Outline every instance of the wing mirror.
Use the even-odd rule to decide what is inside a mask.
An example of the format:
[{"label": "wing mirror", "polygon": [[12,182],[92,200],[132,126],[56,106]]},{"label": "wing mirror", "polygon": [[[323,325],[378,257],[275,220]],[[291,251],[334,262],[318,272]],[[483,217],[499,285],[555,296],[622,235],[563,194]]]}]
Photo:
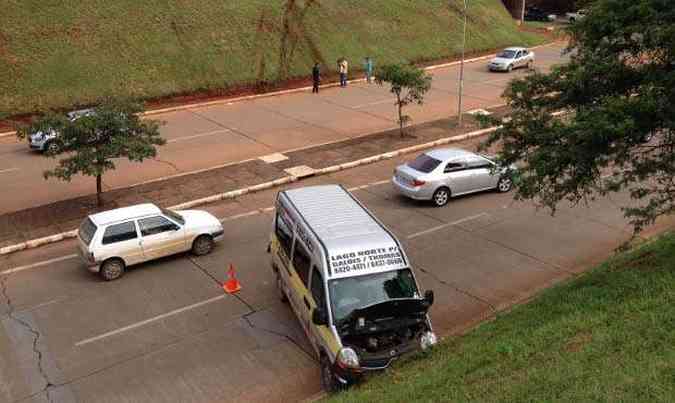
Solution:
[{"label": "wing mirror", "polygon": [[328,319],[326,311],[324,309],[317,307],[312,312],[312,321],[315,325],[319,325],[319,326],[328,324]]},{"label": "wing mirror", "polygon": [[427,290],[424,295],[424,298],[426,302],[427,302],[429,306],[433,305],[435,299],[433,290]]}]

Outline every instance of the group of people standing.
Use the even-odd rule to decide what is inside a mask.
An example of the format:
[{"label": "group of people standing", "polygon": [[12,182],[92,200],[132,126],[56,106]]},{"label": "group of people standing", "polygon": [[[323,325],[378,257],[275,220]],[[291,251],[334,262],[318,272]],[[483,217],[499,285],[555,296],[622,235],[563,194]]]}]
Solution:
[{"label": "group of people standing", "polygon": [[[340,80],[340,86],[344,88],[347,84],[348,80],[349,64],[346,58],[342,57],[337,60],[337,71],[339,72]],[[313,87],[312,93],[318,93],[321,80],[321,72],[320,65],[317,61],[312,69]],[[366,57],[364,61],[364,70],[366,82],[370,84],[373,80],[373,62],[370,57]]]}]

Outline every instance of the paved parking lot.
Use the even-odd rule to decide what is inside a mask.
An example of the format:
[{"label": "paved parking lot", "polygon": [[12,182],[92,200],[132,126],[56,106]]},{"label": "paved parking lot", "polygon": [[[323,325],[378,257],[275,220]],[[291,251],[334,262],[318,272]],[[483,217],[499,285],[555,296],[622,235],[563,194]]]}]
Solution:
[{"label": "paved parking lot", "polygon": [[[266,250],[271,224],[274,191],[266,191],[206,208],[224,220],[225,239],[210,256],[181,255],[132,268],[121,280],[106,283],[84,270],[74,255],[74,242],[65,242],[4,257],[0,262],[5,294],[11,301],[11,306],[0,296],[0,402],[142,402],[297,401],[319,393],[318,367],[300,327],[287,306],[278,300]],[[435,290],[436,301],[430,312],[437,332],[444,336],[459,332],[471,325],[603,259],[631,234],[617,207],[628,200],[622,195],[600,200],[589,207],[563,208],[554,218],[526,203],[513,202],[511,194],[486,193],[454,199],[443,209],[398,197],[387,181],[397,161],[388,161],[296,183],[292,187],[323,183],[343,183],[400,237],[424,287]],[[224,281],[229,263],[235,264],[243,289],[237,296],[225,295],[218,283]],[[36,347],[29,327],[40,334]],[[672,224],[664,221],[652,230]]]}]

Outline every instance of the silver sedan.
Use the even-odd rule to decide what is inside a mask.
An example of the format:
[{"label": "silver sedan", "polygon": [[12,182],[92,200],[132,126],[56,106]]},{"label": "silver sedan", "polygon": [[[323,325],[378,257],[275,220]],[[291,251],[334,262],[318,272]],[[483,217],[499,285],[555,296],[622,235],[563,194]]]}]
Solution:
[{"label": "silver sedan", "polygon": [[455,148],[447,148],[428,151],[420,155],[414,160],[396,168],[392,180],[393,185],[401,194],[416,200],[430,200],[437,206],[445,206],[451,197],[487,190],[497,190],[501,192],[507,192],[511,190],[512,186],[511,172],[515,170],[513,166],[508,169],[499,169],[491,159],[485,156]]}]

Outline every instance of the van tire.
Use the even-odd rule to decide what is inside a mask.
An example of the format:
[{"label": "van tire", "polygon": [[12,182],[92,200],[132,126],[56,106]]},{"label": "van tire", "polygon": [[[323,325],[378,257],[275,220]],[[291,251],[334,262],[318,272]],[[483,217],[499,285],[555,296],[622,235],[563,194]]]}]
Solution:
[{"label": "van tire", "polygon": [[321,383],[322,387],[326,393],[330,394],[335,393],[343,389],[333,373],[331,362],[325,354],[321,354],[320,361]]},{"label": "van tire", "polygon": [[115,280],[119,278],[124,274],[125,270],[125,264],[123,260],[118,258],[112,258],[103,262],[100,269],[99,273],[105,281],[110,281]]},{"label": "van tire", "polygon": [[449,188],[445,187],[439,187],[434,193],[432,197],[432,201],[436,207],[442,207],[446,205],[449,201],[451,196],[451,192]]},{"label": "van tire", "polygon": [[193,241],[192,248],[192,253],[197,256],[201,256],[209,254],[214,248],[214,243],[213,238],[209,235],[200,235]]},{"label": "van tire", "polygon": [[277,287],[279,295],[280,301],[284,303],[288,303],[288,298],[283,288],[282,280],[281,278],[281,274],[277,272],[276,277]]}]

